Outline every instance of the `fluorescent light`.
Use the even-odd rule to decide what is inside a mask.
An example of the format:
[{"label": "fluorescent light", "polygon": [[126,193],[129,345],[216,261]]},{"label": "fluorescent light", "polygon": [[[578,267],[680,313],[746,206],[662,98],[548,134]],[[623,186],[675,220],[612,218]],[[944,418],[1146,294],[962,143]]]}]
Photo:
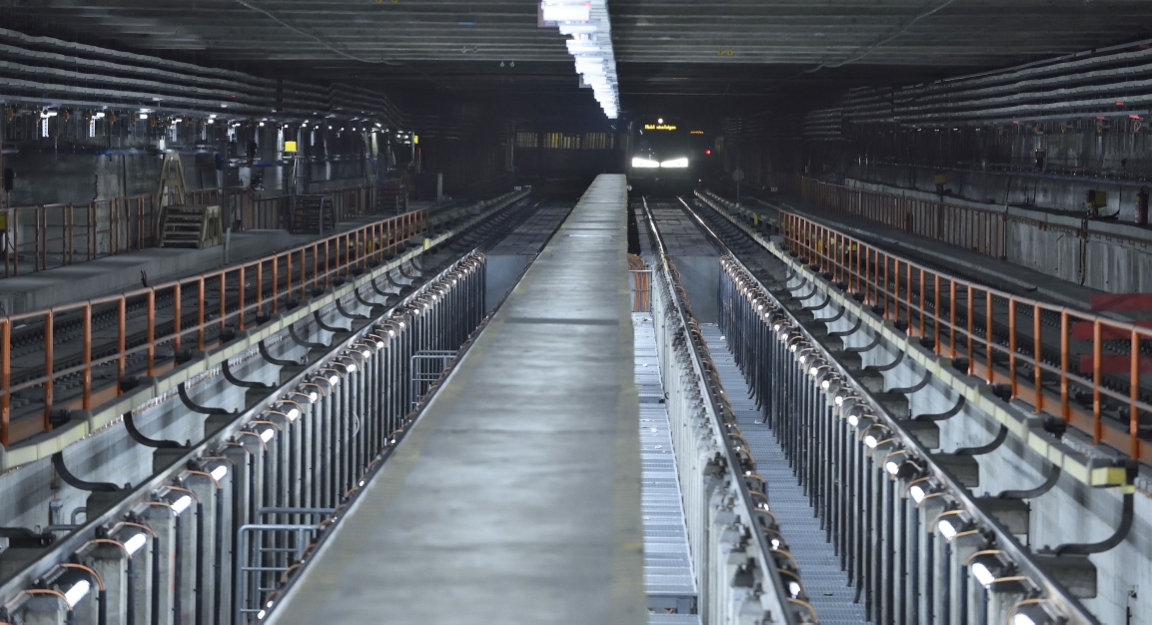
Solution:
[{"label": "fluorescent light", "polygon": [[657,168],[660,166],[657,161],[640,157],[633,157],[632,162],[632,166],[635,168]]},{"label": "fluorescent light", "polygon": [[[689,160],[686,156],[665,161],[660,164],[662,168],[687,168],[689,165]],[[814,375],[816,374],[812,373],[810,374]]]},{"label": "fluorescent light", "polygon": [[792,598],[798,598],[801,592],[801,588],[800,584],[795,581],[789,581],[788,586],[789,592]]},{"label": "fluorescent light", "polygon": [[222,464],[211,470],[210,475],[218,482],[228,475],[228,468],[226,464]]},{"label": "fluorescent light", "polygon": [[270,441],[275,435],[274,429],[270,428],[266,428],[259,433],[259,437],[266,443]]},{"label": "fluorescent light", "polygon": [[124,544],[125,549],[129,555],[133,555],[142,547],[147,543],[147,535],[143,532],[141,532],[136,534],[126,541]]},{"label": "fluorescent light", "polygon": [[1036,625],[1036,622],[1031,618],[1025,614],[1021,613],[1018,613],[1013,616],[1012,625]]},{"label": "fluorescent light", "polygon": [[980,583],[985,588],[989,588],[996,578],[996,577],[984,564],[977,562],[971,565],[970,569],[972,574]]},{"label": "fluorescent light", "polygon": [[171,504],[174,515],[178,515],[188,508],[192,502],[190,495],[184,495]]},{"label": "fluorescent light", "polygon": [[311,391],[307,394],[312,402],[316,402],[319,398],[319,394],[315,391]]},{"label": "fluorescent light", "polygon": [[869,434],[864,437],[863,441],[870,449],[874,449],[878,443],[878,439],[873,435]]},{"label": "fluorescent light", "polygon": [[937,528],[943,537],[950,542],[957,534],[957,530],[948,519],[944,519],[938,522]]},{"label": "fluorescent light", "polygon": [[357,365],[353,363],[354,364],[350,364],[346,365],[347,372],[349,373],[353,373],[357,371]]},{"label": "fluorescent light", "polygon": [[286,414],[287,419],[291,422],[294,422],[301,415],[300,411],[296,408],[291,408]]},{"label": "fluorescent light", "polygon": [[329,384],[334,387],[339,383],[340,379],[338,375],[333,374],[328,377]]},{"label": "fluorescent light", "polygon": [[927,494],[922,487],[918,485],[914,485],[909,488],[909,492],[913,499],[917,504],[921,503]]},{"label": "fluorescent light", "polygon": [[893,461],[889,461],[885,463],[885,468],[888,473],[894,476],[898,474],[900,469],[900,465]]},{"label": "fluorescent light", "polygon": [[590,4],[586,3],[574,4],[560,4],[551,3],[542,5],[543,19],[547,22],[587,22],[591,17],[591,9]]},{"label": "fluorescent light", "polygon": [[90,582],[81,579],[64,593],[66,601],[71,609],[73,607],[89,592],[91,586]]}]

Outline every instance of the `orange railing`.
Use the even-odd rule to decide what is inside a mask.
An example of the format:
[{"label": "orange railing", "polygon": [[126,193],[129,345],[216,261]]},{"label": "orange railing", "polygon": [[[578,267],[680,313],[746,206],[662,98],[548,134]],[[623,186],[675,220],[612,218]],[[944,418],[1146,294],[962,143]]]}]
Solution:
[{"label": "orange railing", "polygon": [[863,190],[827,183],[811,178],[800,178],[800,200],[813,204],[838,216],[858,219],[885,226],[1001,259],[1007,256],[1007,217],[1003,211],[995,211],[880,192]]},{"label": "orange railing", "polygon": [[1089,434],[1096,443],[1103,442],[1144,462],[1152,463],[1152,448],[1141,434],[1141,419],[1152,415],[1152,404],[1141,384],[1141,374],[1152,374],[1152,356],[1141,352],[1152,343],[1152,329],[1018,296],[970,282],[899,257],[799,215],[780,212],[779,225],[788,249],[855,293],[912,336],[924,337],[937,355],[967,359],[968,374],[979,376],[990,384],[1007,384],[1012,397],[1029,403],[1036,412],[1052,415]]},{"label": "orange railing", "polygon": [[[156,246],[160,210],[154,194],[81,203],[15,207],[7,210],[9,221],[5,253],[5,277],[20,275]],[[244,230],[285,228],[291,196],[257,197],[245,187],[225,190],[233,216]],[[375,189],[368,185],[318,192],[332,197],[337,222],[374,212]],[[216,188],[190,191],[186,201],[194,205],[217,205],[221,203],[221,190]]]},{"label": "orange railing", "polygon": [[[114,296],[22,314],[0,317],[0,442],[4,447],[53,428],[50,417],[53,408],[88,409],[119,394],[118,380],[127,374],[129,358],[143,359],[141,374],[154,376],[172,367],[171,356],[184,345],[203,350],[210,345],[205,331],[231,324],[240,330],[256,311],[276,313],[283,297],[304,297],[308,288],[327,287],[331,279],[345,277],[400,250],[410,237],[429,232],[428,210],[419,210],[379,221],[244,264]],[[93,389],[93,370],[102,366],[112,379],[101,389]],[[12,419],[14,397],[27,406],[42,403],[20,419]],[[57,406],[56,385],[72,387],[68,396]],[[114,335],[94,346],[94,324],[102,326],[104,336]],[[163,346],[169,353],[157,363],[157,348]],[[156,318],[159,300],[166,319]],[[13,348],[24,352],[18,363]],[[53,339],[58,329],[63,336]]]}]

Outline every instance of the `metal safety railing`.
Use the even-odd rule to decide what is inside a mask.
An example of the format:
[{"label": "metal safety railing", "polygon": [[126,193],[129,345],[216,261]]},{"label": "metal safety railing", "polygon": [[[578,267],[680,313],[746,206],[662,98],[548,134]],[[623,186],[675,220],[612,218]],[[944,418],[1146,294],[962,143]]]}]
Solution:
[{"label": "metal safety railing", "polygon": [[1007,257],[1008,216],[1003,212],[860,189],[829,183],[801,176],[799,186],[801,200],[812,204],[837,216],[858,219],[885,226],[1001,259]]},{"label": "metal safety railing", "polygon": [[630,273],[632,277],[631,293],[632,297],[632,312],[651,312],[651,280],[652,270],[646,268],[642,259],[636,255],[629,254],[628,259]]},{"label": "metal safety railing", "polygon": [[[17,276],[157,246],[161,205],[171,205],[174,200],[169,197],[158,203],[156,194],[90,201],[86,203],[62,203],[8,208],[5,212],[7,219],[7,240],[4,245],[4,277]],[[290,195],[259,197],[245,187],[222,189],[217,188],[188,191],[185,201],[191,205],[219,205],[226,201],[236,227],[243,230],[262,229],[281,229],[286,228],[291,201]],[[369,185],[322,191],[332,198],[336,220],[341,221],[375,212],[375,188]]]},{"label": "metal safety railing", "polygon": [[[336,279],[345,279],[406,247],[409,238],[429,232],[429,211],[421,210],[378,221],[246,263],[117,295],[0,318],[0,444],[5,446],[51,429],[56,385],[80,386],[78,396],[67,407],[87,410],[120,393],[118,383],[93,391],[93,371],[104,366],[114,381],[126,376],[129,359],[143,359],[145,375],[154,376],[174,365],[170,360],[162,365],[157,362],[157,349],[164,344],[174,353],[183,346],[203,350],[211,344],[210,334],[222,332],[229,323],[241,332],[258,311],[274,314],[285,304],[281,298],[305,298],[310,290],[328,288]],[[11,420],[14,400],[42,403],[41,418]],[[14,363],[33,372],[13,381]],[[92,337],[97,324],[103,327],[104,340],[97,344]],[[15,347],[24,354],[18,363],[14,357]],[[166,320],[158,321],[158,309],[164,309]]]},{"label": "metal safety railing", "polygon": [[[934,270],[874,246],[798,214],[778,210],[778,224],[784,248],[847,289],[908,335],[921,338],[925,346],[966,366],[968,373],[994,385],[1002,385],[1011,398],[1029,403],[1036,413],[1047,413],[1088,434],[1095,443],[1104,443],[1146,463],[1152,463],[1152,393],[1140,377],[1152,374],[1152,329],[1008,293]],[[700,198],[715,209],[720,205],[714,198]]]}]

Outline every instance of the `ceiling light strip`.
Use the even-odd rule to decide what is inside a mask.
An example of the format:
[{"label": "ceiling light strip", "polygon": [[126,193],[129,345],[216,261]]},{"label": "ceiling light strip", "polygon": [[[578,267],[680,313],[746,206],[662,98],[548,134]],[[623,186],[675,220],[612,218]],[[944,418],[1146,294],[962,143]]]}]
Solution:
[{"label": "ceiling light strip", "polygon": [[570,37],[566,42],[568,51],[574,58],[576,70],[580,76],[581,86],[592,89],[595,97],[609,119],[617,119],[619,112],[618,80],[612,44],[610,21],[607,6],[607,0],[542,0],[540,6],[540,19],[543,26],[556,26],[561,34]]}]

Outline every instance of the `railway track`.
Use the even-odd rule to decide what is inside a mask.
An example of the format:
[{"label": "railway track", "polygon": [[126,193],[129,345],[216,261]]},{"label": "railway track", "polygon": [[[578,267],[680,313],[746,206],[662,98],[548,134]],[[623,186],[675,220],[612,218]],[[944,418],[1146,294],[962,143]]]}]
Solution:
[{"label": "railway track", "polygon": [[[88,409],[119,392],[121,386],[143,376],[155,376],[221,344],[334,287],[439,234],[452,233],[451,239],[421,256],[421,273],[436,273],[468,251],[491,243],[527,218],[538,204],[525,199],[525,193],[512,193],[492,200],[453,205],[427,215],[427,223],[386,231],[383,237],[335,235],[321,245],[315,244],[248,263],[154,287],[145,284],[134,293],[94,301],[88,306],[65,306],[21,316],[8,322],[7,387],[9,445],[66,422],[74,409]],[[383,293],[399,298],[411,291],[417,278],[400,269],[373,283],[374,297]]]},{"label": "railway track", "polygon": [[1139,361],[1152,353],[1152,342],[1143,337],[1107,338],[1117,333],[1091,313],[1052,306],[975,285],[898,257],[874,252],[852,239],[828,234],[834,231],[795,231],[795,215],[782,211],[754,211],[737,207],[707,192],[696,198],[682,198],[683,203],[725,239],[736,255],[754,268],[772,255],[751,237],[751,231],[765,236],[780,235],[795,257],[805,261],[882,315],[941,355],[954,357],[958,367],[995,385],[998,395],[1022,399],[1083,431],[1096,442],[1103,441],[1135,457],[1152,435],[1152,382],[1141,378],[1139,366],[1135,372],[1110,370],[1111,363]]}]

